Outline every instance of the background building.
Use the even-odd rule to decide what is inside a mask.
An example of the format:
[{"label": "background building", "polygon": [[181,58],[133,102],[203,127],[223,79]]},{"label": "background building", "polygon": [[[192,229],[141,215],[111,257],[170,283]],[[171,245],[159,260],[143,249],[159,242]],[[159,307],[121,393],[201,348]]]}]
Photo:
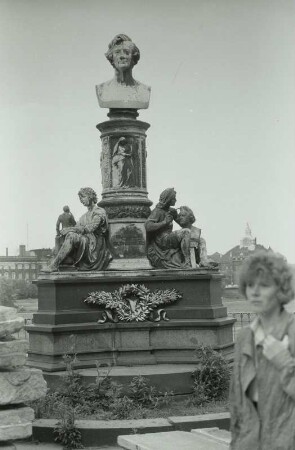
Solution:
[{"label": "background building", "polygon": [[240,241],[240,244],[232,248],[223,255],[217,252],[210,256],[211,259],[219,263],[221,271],[225,277],[224,281],[225,285],[237,285],[239,281],[239,272],[244,260],[249,256],[255,252],[260,250],[264,250],[271,251],[271,248],[266,249],[263,245],[257,244],[256,239],[257,238],[253,238],[251,230],[248,222],[246,226],[245,234]]},{"label": "background building", "polygon": [[25,245],[19,245],[19,255],[15,256],[9,256],[7,247],[5,256],[0,256],[0,276],[10,279],[22,280],[26,280],[31,281],[37,279],[38,274],[41,269],[47,265],[52,256],[52,250],[48,248],[46,249],[35,249],[27,251]]}]

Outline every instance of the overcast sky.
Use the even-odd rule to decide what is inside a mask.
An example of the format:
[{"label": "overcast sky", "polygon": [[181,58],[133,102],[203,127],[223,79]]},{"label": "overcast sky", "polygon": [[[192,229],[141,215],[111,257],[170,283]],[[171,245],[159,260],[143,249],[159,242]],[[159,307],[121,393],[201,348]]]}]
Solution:
[{"label": "overcast sky", "polygon": [[186,204],[192,208],[206,240],[209,253],[217,251],[223,253],[239,243],[248,221],[258,242],[285,255],[291,263],[295,263],[295,210],[294,206],[295,126],[295,2],[291,0],[63,0],[0,0],[0,72],[1,94],[0,118],[1,184],[2,201],[0,219],[0,254],[4,255],[6,246],[13,255],[20,243],[28,244],[29,248],[54,247],[55,221],[67,203],[77,219],[85,212],[76,195],[80,187],[91,186],[101,197],[100,150],[100,136],[95,124],[107,119],[107,110],[99,108],[95,93],[95,85],[113,78],[113,69],[104,56],[109,42],[118,33],[128,34],[141,50],[141,58],[133,73],[134,77],[152,88],[150,108],[140,112],[140,119],[151,123],[147,139],[148,198],[157,203],[160,192],[168,186],[177,190],[178,206]]}]

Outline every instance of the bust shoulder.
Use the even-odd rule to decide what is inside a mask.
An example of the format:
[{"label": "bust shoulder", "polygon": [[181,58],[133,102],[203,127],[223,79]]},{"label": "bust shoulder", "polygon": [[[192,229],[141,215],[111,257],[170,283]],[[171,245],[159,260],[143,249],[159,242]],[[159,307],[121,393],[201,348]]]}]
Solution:
[{"label": "bust shoulder", "polygon": [[114,79],[113,79],[96,86],[96,92],[100,108],[123,108],[146,109],[148,108],[150,99],[151,88],[135,80],[133,85],[127,85],[119,83]]}]

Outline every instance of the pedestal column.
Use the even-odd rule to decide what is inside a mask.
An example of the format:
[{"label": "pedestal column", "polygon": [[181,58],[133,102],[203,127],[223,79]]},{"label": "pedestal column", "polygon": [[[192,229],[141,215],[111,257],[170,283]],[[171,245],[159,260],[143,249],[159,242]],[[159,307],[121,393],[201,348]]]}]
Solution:
[{"label": "pedestal column", "polygon": [[149,263],[146,257],[146,236],[144,223],[150,212],[150,207],[152,203],[148,198],[146,174],[146,132],[150,125],[145,122],[137,120],[138,113],[136,109],[110,109],[109,120],[98,124],[97,127],[101,134],[102,148],[100,161],[102,178],[102,201],[98,204],[106,210],[109,220],[109,235],[111,250],[114,258],[108,269],[119,270],[149,268]]}]

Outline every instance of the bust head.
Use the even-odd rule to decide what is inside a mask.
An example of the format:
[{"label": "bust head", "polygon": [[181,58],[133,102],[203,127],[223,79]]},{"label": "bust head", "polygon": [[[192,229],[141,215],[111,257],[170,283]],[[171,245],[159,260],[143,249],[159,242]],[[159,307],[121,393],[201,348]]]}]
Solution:
[{"label": "bust head", "polygon": [[105,55],[114,68],[118,70],[125,70],[132,69],[134,65],[136,65],[140,58],[140,52],[136,45],[132,41],[129,37],[123,34],[120,34],[115,36],[108,46],[108,50]]},{"label": "bust head", "polygon": [[132,68],[136,65],[140,58],[140,52],[138,48],[126,34],[117,34],[108,46],[108,50],[105,54],[106,58],[110,61],[115,70],[113,79],[96,86],[96,91],[99,104],[102,108],[118,109],[122,108],[135,109],[145,109],[149,107],[150,93],[150,87],[134,79],[132,73]]},{"label": "bust head", "polygon": [[193,212],[189,207],[185,206],[181,206],[180,209],[178,216],[178,222],[182,228],[188,228],[192,226],[195,221],[196,220]]}]

